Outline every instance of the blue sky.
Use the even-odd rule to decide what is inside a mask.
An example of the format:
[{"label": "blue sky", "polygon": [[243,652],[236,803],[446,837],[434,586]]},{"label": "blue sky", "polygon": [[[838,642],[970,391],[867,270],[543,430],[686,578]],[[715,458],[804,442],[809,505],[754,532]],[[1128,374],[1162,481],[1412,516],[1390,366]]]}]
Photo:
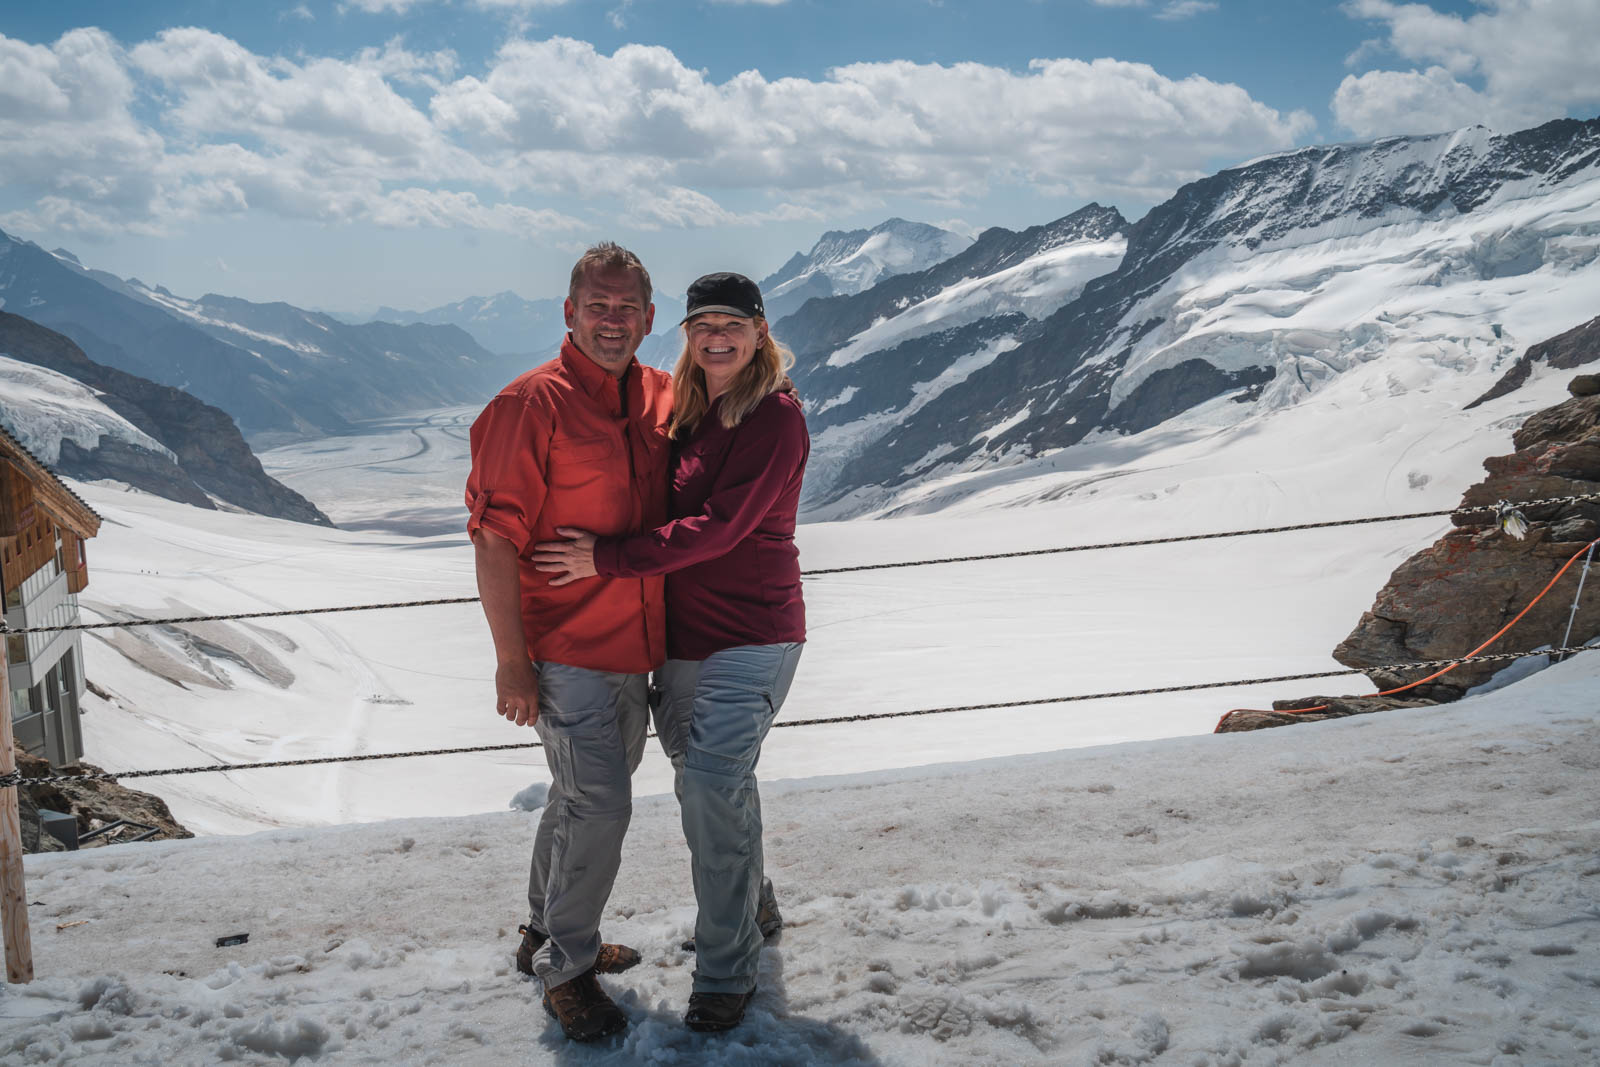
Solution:
[{"label": "blue sky", "polygon": [[1313,143],[1486,124],[1503,130],[1600,110],[1600,84],[1588,46],[1600,38],[1600,4],[1585,0],[1298,3],[1249,0],[890,0],[666,3],[662,0],[313,0],[256,4],[193,1],[155,5],[111,2],[10,5],[0,20],[0,228],[50,247],[65,245],[91,264],[195,296],[205,291],[330,308],[421,307],[509,288],[531,297],[559,294],[576,249],[606,236],[636,247],[668,290],[711,268],[764,275],[827,229],[871,225],[893,215],[969,229],[1043,223],[1096,199],[1136,218],[1183,183],[1245,158]]}]

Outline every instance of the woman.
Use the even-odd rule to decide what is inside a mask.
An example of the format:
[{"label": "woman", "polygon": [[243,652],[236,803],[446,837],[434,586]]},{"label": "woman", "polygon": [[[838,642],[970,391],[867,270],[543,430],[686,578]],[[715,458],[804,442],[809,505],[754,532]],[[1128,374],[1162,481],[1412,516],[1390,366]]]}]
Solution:
[{"label": "woman", "polygon": [[[804,611],[794,528],[809,441],[805,420],[785,373],[793,355],[770,335],[759,287],[741,274],[721,273],[700,277],[688,289],[685,347],[674,370],[673,459],[669,523],[645,535],[596,538],[583,530],[560,529],[571,541],[539,543],[532,557],[557,585],[598,574],[625,578],[666,573],[668,661],[656,676],[662,699],[655,710],[656,729],[672,762],[698,902],[694,985],[684,1022],[694,1030],[723,1030],[738,1025],[753,994],[763,931],[757,921],[763,866],[759,797],[754,773],[763,740],[788,692],[804,642]],[[776,907],[768,901],[763,919],[776,926]]]}]

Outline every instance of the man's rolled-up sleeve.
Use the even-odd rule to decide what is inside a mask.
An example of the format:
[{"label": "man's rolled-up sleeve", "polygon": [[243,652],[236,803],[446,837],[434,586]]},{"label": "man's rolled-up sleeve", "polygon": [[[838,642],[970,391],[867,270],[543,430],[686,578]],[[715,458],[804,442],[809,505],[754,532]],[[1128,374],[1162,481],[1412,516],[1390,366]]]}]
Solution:
[{"label": "man's rolled-up sleeve", "polygon": [[535,526],[548,491],[544,475],[548,453],[549,423],[540,411],[517,395],[501,395],[492,400],[473,424],[470,435],[472,463],[466,484],[465,503],[470,512],[466,530],[471,537],[484,528],[513,543],[523,556],[533,544]]}]

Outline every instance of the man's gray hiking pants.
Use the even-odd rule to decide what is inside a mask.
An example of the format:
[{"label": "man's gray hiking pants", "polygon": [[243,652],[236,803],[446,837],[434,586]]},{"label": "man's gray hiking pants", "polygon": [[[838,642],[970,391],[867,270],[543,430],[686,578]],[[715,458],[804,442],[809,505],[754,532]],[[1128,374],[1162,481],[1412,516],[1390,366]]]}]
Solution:
[{"label": "man's gray hiking pants", "polygon": [[755,770],[763,741],[790,688],[803,644],[748,645],[716,652],[703,661],[669,660],[656,675],[662,694],[655,715],[657,733],[675,768],[675,785],[689,849],[698,911],[695,932],[696,961],[692,988],[697,992],[745,993],[754,989],[763,938],[757,926],[758,897],[763,873],[762,825]]},{"label": "man's gray hiking pants", "polygon": [[535,839],[529,883],[530,926],[549,937],[533,957],[534,970],[547,989],[581,975],[594,965],[600,943],[598,927],[620,864],[621,846],[631,818],[631,776],[642,758],[648,722],[647,675],[593,671],[550,662],[539,662],[539,715],[535,725],[542,742],[552,780]]}]

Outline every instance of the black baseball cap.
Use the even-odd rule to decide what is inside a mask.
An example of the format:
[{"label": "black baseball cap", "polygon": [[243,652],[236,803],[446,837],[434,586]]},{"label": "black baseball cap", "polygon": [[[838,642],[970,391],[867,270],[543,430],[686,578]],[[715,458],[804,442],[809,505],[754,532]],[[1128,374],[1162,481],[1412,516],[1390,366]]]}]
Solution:
[{"label": "black baseball cap", "polygon": [[760,290],[756,283],[744,275],[730,272],[720,272],[702,276],[690,284],[687,291],[685,322],[693,316],[704,313],[721,313],[747,318],[764,317],[764,306]]}]

